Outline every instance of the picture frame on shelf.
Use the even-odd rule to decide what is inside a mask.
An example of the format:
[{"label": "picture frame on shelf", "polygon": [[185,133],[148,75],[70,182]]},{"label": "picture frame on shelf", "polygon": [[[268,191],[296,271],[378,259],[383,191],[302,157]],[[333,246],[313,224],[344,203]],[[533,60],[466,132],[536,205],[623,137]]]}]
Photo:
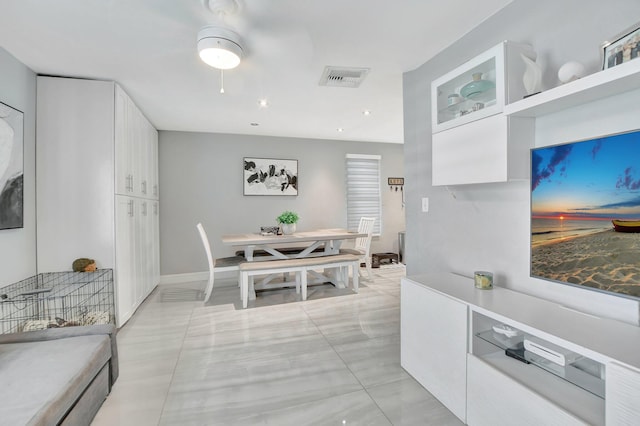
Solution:
[{"label": "picture frame on shelf", "polygon": [[248,196],[256,195],[279,196],[298,196],[298,160],[249,157],[245,157],[243,169],[243,195]]},{"label": "picture frame on shelf", "polygon": [[0,102],[0,229],[7,229],[24,228],[24,191],[23,186],[24,164],[24,127],[24,113],[4,103]]},{"label": "picture frame on shelf", "polygon": [[639,22],[611,38],[611,41],[606,41],[601,44],[601,49],[602,69],[604,70],[640,57],[640,22]]}]

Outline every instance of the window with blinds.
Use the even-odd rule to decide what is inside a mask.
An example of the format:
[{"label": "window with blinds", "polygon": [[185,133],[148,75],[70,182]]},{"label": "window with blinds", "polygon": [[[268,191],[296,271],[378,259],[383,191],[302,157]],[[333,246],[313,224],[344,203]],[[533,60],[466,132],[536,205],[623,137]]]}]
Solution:
[{"label": "window with blinds", "polygon": [[380,181],[381,183],[380,170],[381,156],[377,155],[346,154],[346,183],[347,205],[347,225],[349,230],[356,231],[361,217],[376,217],[373,231],[373,235],[380,235],[382,230],[382,215]]}]

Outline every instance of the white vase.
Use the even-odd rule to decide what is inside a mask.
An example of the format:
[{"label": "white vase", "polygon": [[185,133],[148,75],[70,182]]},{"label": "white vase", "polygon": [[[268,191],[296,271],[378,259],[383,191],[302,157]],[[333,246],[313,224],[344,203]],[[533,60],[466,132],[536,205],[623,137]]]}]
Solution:
[{"label": "white vase", "polygon": [[578,62],[574,61],[570,61],[561,66],[558,72],[558,79],[564,84],[584,77],[586,73],[584,65]]},{"label": "white vase", "polygon": [[296,224],[294,223],[292,224],[281,224],[283,234],[288,235],[295,233],[296,229]]}]

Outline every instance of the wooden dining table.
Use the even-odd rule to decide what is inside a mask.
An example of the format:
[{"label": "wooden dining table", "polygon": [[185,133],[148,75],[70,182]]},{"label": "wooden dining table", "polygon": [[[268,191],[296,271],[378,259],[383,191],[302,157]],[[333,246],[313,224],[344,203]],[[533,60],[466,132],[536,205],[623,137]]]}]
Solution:
[{"label": "wooden dining table", "polygon": [[[233,246],[243,249],[245,259],[250,262],[257,261],[269,261],[273,260],[335,255],[339,253],[340,248],[345,241],[368,236],[365,234],[338,228],[332,228],[298,232],[288,235],[277,235],[273,234],[263,235],[259,233],[227,234],[222,236],[222,243],[227,246]],[[343,283],[336,279],[335,271],[329,270],[322,273],[315,273],[310,283],[331,282],[338,286],[343,288]],[[256,285],[256,289],[279,288],[289,285],[291,282],[273,283],[274,276],[269,276]],[[300,250],[292,250],[291,246],[296,246]]]},{"label": "wooden dining table", "polygon": [[[223,245],[242,247],[247,261],[299,258],[322,255],[322,256],[338,254],[343,241],[367,236],[363,233],[337,228],[298,232],[288,235],[277,235],[273,234],[263,235],[259,233],[235,234],[222,235],[222,241]],[[283,250],[283,244],[287,249],[292,245],[300,246],[302,250],[294,253],[289,250]],[[272,256],[253,256],[257,250],[262,250]],[[318,251],[321,246],[324,250]]]}]

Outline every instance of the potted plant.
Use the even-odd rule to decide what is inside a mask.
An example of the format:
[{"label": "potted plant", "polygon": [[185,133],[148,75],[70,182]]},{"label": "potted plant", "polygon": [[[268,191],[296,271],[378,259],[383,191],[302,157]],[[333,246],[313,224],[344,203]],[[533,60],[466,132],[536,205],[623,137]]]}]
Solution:
[{"label": "potted plant", "polygon": [[292,234],[296,231],[296,224],[299,219],[297,213],[290,211],[285,211],[279,215],[276,219],[281,226],[283,234],[287,235]]}]

